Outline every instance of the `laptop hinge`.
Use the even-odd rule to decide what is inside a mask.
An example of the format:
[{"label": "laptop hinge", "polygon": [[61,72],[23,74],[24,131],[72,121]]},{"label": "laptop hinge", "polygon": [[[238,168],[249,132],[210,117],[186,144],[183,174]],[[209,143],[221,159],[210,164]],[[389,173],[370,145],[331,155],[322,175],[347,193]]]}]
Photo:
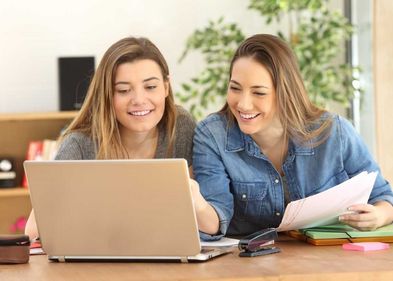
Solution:
[{"label": "laptop hinge", "polygon": [[59,262],[65,262],[65,256],[59,256],[58,259]]},{"label": "laptop hinge", "polygon": [[186,257],[180,257],[181,262],[184,263],[188,263],[188,258]]}]

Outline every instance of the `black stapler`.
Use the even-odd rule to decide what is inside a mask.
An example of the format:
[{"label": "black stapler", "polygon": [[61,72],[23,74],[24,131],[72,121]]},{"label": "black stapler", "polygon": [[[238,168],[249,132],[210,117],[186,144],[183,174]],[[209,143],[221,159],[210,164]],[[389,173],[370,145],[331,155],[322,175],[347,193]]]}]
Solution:
[{"label": "black stapler", "polygon": [[241,239],[238,246],[241,251],[239,255],[241,257],[251,257],[270,254],[277,253],[281,250],[277,247],[273,246],[275,240],[278,236],[275,228],[268,228],[263,230],[253,233]]}]

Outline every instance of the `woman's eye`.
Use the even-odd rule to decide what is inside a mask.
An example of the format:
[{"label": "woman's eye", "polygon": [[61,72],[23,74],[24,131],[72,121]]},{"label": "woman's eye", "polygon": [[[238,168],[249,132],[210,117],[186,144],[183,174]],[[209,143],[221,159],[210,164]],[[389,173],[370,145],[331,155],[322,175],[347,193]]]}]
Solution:
[{"label": "woman's eye", "polygon": [[116,92],[120,94],[126,94],[131,90],[127,89],[117,89]]},{"label": "woman's eye", "polygon": [[255,95],[260,96],[265,96],[266,94],[267,93],[259,92],[254,92]]},{"label": "woman's eye", "polygon": [[234,86],[230,86],[230,90],[237,92],[240,91],[240,88]]},{"label": "woman's eye", "polygon": [[157,86],[155,85],[150,85],[146,86],[146,89],[149,90],[153,90],[157,88]]}]

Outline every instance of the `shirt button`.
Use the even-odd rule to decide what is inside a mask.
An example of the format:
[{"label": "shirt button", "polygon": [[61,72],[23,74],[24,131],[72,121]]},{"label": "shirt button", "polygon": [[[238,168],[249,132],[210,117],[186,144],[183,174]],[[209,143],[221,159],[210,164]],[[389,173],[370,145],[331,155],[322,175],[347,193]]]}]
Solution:
[{"label": "shirt button", "polygon": [[280,182],[278,181],[280,180],[276,179],[273,181],[277,184]]},{"label": "shirt button", "polygon": [[282,214],[280,212],[276,212],[276,216],[280,216]]},{"label": "shirt button", "polygon": [[246,194],[242,194],[242,199],[246,199],[247,197],[247,195]]}]

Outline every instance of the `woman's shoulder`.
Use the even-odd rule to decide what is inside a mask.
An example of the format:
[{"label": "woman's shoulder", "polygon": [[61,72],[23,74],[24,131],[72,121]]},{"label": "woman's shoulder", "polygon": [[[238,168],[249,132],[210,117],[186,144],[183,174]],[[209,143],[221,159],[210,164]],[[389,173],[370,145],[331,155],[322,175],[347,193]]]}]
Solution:
[{"label": "woman's shoulder", "polygon": [[185,134],[186,135],[193,135],[195,127],[196,127],[196,123],[194,119],[191,114],[182,107],[177,105],[176,107],[177,109],[176,128],[176,132],[177,136]]},{"label": "woman's shoulder", "polygon": [[212,130],[215,130],[226,129],[228,122],[226,117],[225,114],[218,112],[210,114],[198,124],[198,128],[202,129],[203,128],[208,128]]},{"label": "woman's shoulder", "polygon": [[67,160],[93,159],[95,158],[95,148],[94,143],[91,138],[87,134],[80,132],[71,132],[64,136],[61,141],[56,157],[57,160]]},{"label": "woman's shoulder", "polygon": [[330,132],[332,127],[336,126],[338,114],[333,113],[328,111],[324,111],[326,112],[321,113],[321,115],[315,119],[309,121],[307,127],[307,131],[314,131],[319,129],[324,126],[326,131],[323,132]]},{"label": "woman's shoulder", "polygon": [[194,127],[196,123],[195,120],[189,112],[181,106],[180,105],[176,105],[177,115],[177,123],[183,125],[192,125],[193,123]]},{"label": "woman's shoulder", "polygon": [[331,121],[334,125],[338,125],[344,123],[346,124],[344,125],[350,125],[351,127],[351,122],[346,118],[341,115],[332,112],[326,111],[319,117],[319,121],[322,122],[327,120],[331,120]]},{"label": "woman's shoulder", "polygon": [[86,134],[82,132],[71,132],[63,137],[62,142],[63,143],[69,143],[74,142],[84,144],[88,144],[92,143],[92,141],[91,137]]},{"label": "woman's shoulder", "polygon": [[338,114],[329,112],[326,112],[320,117],[319,122],[321,124],[325,121],[330,120],[331,124],[329,136],[328,138],[329,140],[340,139],[340,140],[350,138],[358,138],[358,134],[352,123],[346,118]]},{"label": "woman's shoulder", "polygon": [[326,112],[319,118],[319,122],[322,123],[327,120],[330,120],[334,131],[340,131],[344,130],[345,131],[354,129],[354,128],[351,122],[346,118],[338,114],[330,112]]}]

